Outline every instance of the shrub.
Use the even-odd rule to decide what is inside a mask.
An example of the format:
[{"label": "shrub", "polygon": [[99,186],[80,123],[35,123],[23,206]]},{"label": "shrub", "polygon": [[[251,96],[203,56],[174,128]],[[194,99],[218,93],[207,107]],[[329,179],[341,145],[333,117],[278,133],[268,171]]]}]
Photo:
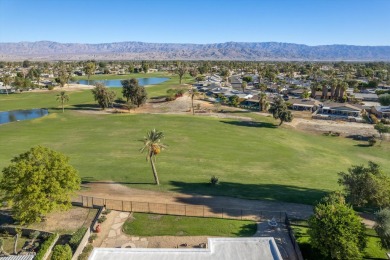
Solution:
[{"label": "shrub", "polygon": [[103,215],[103,216],[100,217],[97,222],[100,223],[104,223],[102,222],[106,221],[107,217]]},{"label": "shrub", "polygon": [[83,250],[83,252],[79,255],[78,260],[87,260],[94,247],[90,244],[88,244]]},{"label": "shrub", "polygon": [[69,244],[73,250],[76,250],[81,241],[87,230],[87,228],[85,227],[81,227],[73,234],[71,240],[70,238]]},{"label": "shrub", "polygon": [[374,146],[376,144],[377,140],[376,141],[375,137],[370,137],[368,140],[369,147],[370,146]]},{"label": "shrub", "polygon": [[65,245],[56,245],[54,248],[53,253],[51,259],[54,260],[71,260],[72,258],[72,251],[69,245],[67,244]]},{"label": "shrub", "polygon": [[97,238],[97,234],[92,234],[89,238],[88,240],[90,244],[91,243]]},{"label": "shrub", "polygon": [[372,123],[376,124],[380,122],[379,121],[377,117],[373,114],[370,114],[370,117],[372,121]]},{"label": "shrub", "polygon": [[34,259],[35,260],[42,260],[44,256],[48,250],[52,243],[53,243],[57,236],[57,234],[51,234],[47,239],[47,240],[42,243],[39,250]]},{"label": "shrub", "polygon": [[390,119],[382,118],[380,122],[384,124],[390,124]]},{"label": "shrub", "polygon": [[54,86],[53,85],[49,85],[48,88],[48,90],[53,90],[54,88]]},{"label": "shrub", "polygon": [[111,211],[111,209],[107,209],[103,211],[102,214],[105,215],[109,214]]},{"label": "shrub", "polygon": [[219,182],[219,178],[215,176],[212,176],[210,180],[210,184],[214,186],[218,184]]}]

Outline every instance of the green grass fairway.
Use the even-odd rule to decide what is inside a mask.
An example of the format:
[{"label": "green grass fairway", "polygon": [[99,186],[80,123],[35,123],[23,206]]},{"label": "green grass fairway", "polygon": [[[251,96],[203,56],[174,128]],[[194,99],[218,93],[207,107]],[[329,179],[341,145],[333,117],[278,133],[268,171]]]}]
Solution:
[{"label": "green grass fairway", "polygon": [[[177,115],[125,114],[97,115],[68,110],[64,114],[56,110],[45,117],[34,120],[16,122],[0,126],[0,169],[9,164],[10,159],[36,145],[44,145],[68,155],[71,163],[77,168],[84,180],[114,180],[133,187],[156,190],[231,196],[255,199],[267,199],[312,204],[323,196],[325,192],[338,189],[337,180],[339,171],[344,171],[353,164],[361,164],[371,160],[377,161],[388,173],[390,168],[389,152],[390,144],[384,141],[381,147],[359,147],[359,142],[344,138],[328,137],[308,134],[285,128],[275,128],[273,119],[266,117],[256,117],[258,124],[247,124],[237,120],[208,117]],[[142,145],[141,140],[148,130],[154,128],[164,131],[166,137],[164,141],[169,147],[158,156],[156,164],[161,183],[160,187],[153,185],[153,178],[150,165],[139,151]],[[219,177],[221,184],[215,187],[208,185],[211,175]]]},{"label": "green grass fairway", "polygon": [[[248,113],[243,114],[235,113],[253,118],[256,122],[251,124],[238,120],[186,115],[118,114],[103,115],[93,114],[94,110],[99,110],[93,99],[90,90],[69,92],[70,102],[66,104],[66,110],[63,114],[55,96],[60,92],[54,91],[5,95],[0,95],[0,111],[33,108],[49,108],[50,114],[43,118],[0,125],[0,169],[8,165],[13,157],[36,145],[44,145],[68,155],[84,180],[113,180],[136,188],[213,195],[221,195],[255,199],[264,199],[313,204],[327,192],[338,189],[337,173],[345,170],[353,164],[366,164],[369,159],[380,164],[386,172],[390,173],[390,142],[383,142],[381,146],[367,147],[359,146],[360,142],[340,137],[330,137],[305,133],[282,127],[276,128],[277,122],[269,117],[263,117]],[[153,178],[149,164],[139,150],[142,145],[140,141],[148,130],[154,128],[163,131],[166,136],[165,143],[170,146],[157,157],[157,168],[161,183],[160,187],[153,185]],[[173,76],[169,82],[146,88],[150,96],[164,95],[167,89],[177,86],[178,82],[177,76]],[[221,184],[213,187],[208,184],[212,175],[218,176]],[[121,88],[113,88],[120,96]]]},{"label": "green grass fairway", "polygon": [[134,219],[126,221],[123,227],[123,232],[130,235],[143,236],[211,236],[234,237],[246,237],[253,236],[257,229],[257,224],[253,221],[249,221],[233,220],[210,218],[174,216],[151,214],[137,213],[133,213]]}]

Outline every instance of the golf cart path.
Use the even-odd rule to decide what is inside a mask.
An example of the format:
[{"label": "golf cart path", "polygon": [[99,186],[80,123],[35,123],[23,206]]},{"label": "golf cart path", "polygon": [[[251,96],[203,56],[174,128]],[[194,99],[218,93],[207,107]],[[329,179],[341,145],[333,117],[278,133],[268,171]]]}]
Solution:
[{"label": "golf cart path", "polygon": [[[253,200],[236,198],[224,196],[210,196],[194,194],[187,194],[172,192],[167,192],[146,190],[129,187],[122,185],[122,184],[110,181],[102,181],[98,182],[91,182],[83,184],[83,189],[78,193],[81,195],[100,198],[130,201],[171,204],[196,205],[205,206],[211,208],[216,207],[220,208],[247,209],[253,209],[265,211],[278,211],[287,212],[287,214],[293,218],[306,219],[313,214],[313,206],[304,204],[282,202],[278,201]],[[371,227],[375,224],[371,216],[362,213],[363,221],[366,225]]]}]

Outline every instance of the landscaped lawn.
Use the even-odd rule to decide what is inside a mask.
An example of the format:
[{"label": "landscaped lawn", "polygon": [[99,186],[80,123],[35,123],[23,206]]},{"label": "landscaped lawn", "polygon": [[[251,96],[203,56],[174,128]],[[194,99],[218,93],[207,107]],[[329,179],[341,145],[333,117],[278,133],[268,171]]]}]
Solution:
[{"label": "landscaped lawn", "polygon": [[[276,128],[277,122],[270,118],[247,113],[241,115],[252,117],[256,122],[249,124],[241,120],[187,115],[119,114],[101,115],[81,112],[84,108],[94,106],[91,91],[81,91],[69,92],[70,101],[64,114],[60,108],[60,104],[54,99],[57,92],[27,93],[8,95],[0,95],[0,111],[24,108],[49,107],[50,114],[43,118],[0,125],[0,169],[9,164],[12,158],[36,145],[44,145],[68,155],[71,163],[80,173],[84,180],[114,180],[136,188],[213,195],[221,195],[255,199],[264,199],[313,204],[327,192],[340,188],[337,183],[338,172],[345,171],[353,164],[366,164],[369,159],[380,164],[386,172],[390,173],[390,162],[388,155],[390,151],[390,142],[383,142],[381,146],[360,147],[361,142],[339,137],[330,137],[296,131],[286,127]],[[163,131],[166,137],[163,142],[170,146],[158,156],[156,164],[161,183],[160,187],[153,185],[153,177],[150,166],[145,160],[145,155],[138,152],[142,145],[141,139],[153,128]],[[147,89],[157,95],[172,87],[164,83]],[[221,184],[213,187],[208,184],[212,175],[218,176]],[[121,88],[116,88],[119,94]]]},{"label": "landscaped lawn", "polygon": [[[301,221],[298,225],[292,225],[293,230],[300,248],[303,255],[304,259],[311,260],[319,260],[323,259],[319,253],[310,246],[309,237],[307,233],[309,229],[306,222]],[[386,259],[386,250],[381,248],[379,244],[380,240],[376,233],[374,229],[366,229],[367,239],[367,246],[365,250],[365,259]]]},{"label": "landscaped lawn", "polygon": [[[0,235],[0,238],[2,238],[4,242],[4,246],[3,247],[4,251],[8,253],[9,254],[13,254],[14,250],[15,236],[9,235]],[[31,239],[24,237],[19,237],[18,239],[17,248],[17,252],[19,252],[23,247],[27,241],[31,241]],[[43,242],[38,239],[37,238],[36,242]]]},{"label": "landscaped lawn", "polygon": [[126,222],[123,227],[123,230],[126,234],[138,236],[212,236],[235,237],[244,237],[253,236],[257,229],[257,224],[253,221],[232,220],[212,218],[191,217],[175,216],[140,213],[133,213],[133,219]]}]

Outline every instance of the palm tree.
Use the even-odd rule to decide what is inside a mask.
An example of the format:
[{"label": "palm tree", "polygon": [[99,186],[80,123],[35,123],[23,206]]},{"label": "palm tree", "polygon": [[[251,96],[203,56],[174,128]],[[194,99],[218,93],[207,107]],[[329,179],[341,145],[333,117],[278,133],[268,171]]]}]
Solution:
[{"label": "palm tree", "polygon": [[318,82],[311,83],[311,87],[310,85],[311,91],[311,98],[315,99],[316,95],[316,92],[319,86],[320,86],[319,82]]},{"label": "palm tree", "polygon": [[194,98],[200,96],[201,94],[197,89],[193,89],[190,92],[191,98],[192,110],[194,116]]},{"label": "palm tree", "polygon": [[326,82],[322,82],[322,99],[326,100],[328,95],[328,85],[327,87],[328,83]]},{"label": "palm tree", "polygon": [[340,102],[344,102],[345,101],[344,98],[346,91],[348,88],[348,83],[347,83],[343,81],[340,84],[339,100]]},{"label": "palm tree", "polygon": [[335,90],[338,84],[338,80],[334,78],[333,78],[330,83],[331,87],[331,98],[334,99],[335,97]]},{"label": "palm tree", "polygon": [[90,83],[90,76],[94,74],[95,74],[95,72],[96,66],[94,62],[87,62],[89,63],[85,64],[84,69],[85,74],[87,74],[88,82],[88,86]]},{"label": "palm tree", "polygon": [[247,82],[246,81],[242,81],[241,86],[243,93],[245,93],[245,90],[247,86]]},{"label": "palm tree", "polygon": [[61,91],[60,94],[57,95],[57,101],[59,101],[62,105],[62,109],[64,114],[64,104],[69,101],[69,97],[66,93],[65,91]]},{"label": "palm tree", "polygon": [[157,129],[152,129],[154,130],[149,131],[145,137],[144,138],[143,143],[144,141],[144,146],[139,150],[142,152],[147,151],[146,161],[150,161],[155,181],[156,185],[159,185],[159,181],[155,165],[156,157],[159,153],[167,147],[167,146],[162,143],[161,144],[161,139],[164,138],[164,133],[156,130]]},{"label": "palm tree", "polygon": [[267,97],[266,93],[262,92],[259,95],[259,105],[260,111],[265,112],[269,104],[268,100],[267,102]]}]

